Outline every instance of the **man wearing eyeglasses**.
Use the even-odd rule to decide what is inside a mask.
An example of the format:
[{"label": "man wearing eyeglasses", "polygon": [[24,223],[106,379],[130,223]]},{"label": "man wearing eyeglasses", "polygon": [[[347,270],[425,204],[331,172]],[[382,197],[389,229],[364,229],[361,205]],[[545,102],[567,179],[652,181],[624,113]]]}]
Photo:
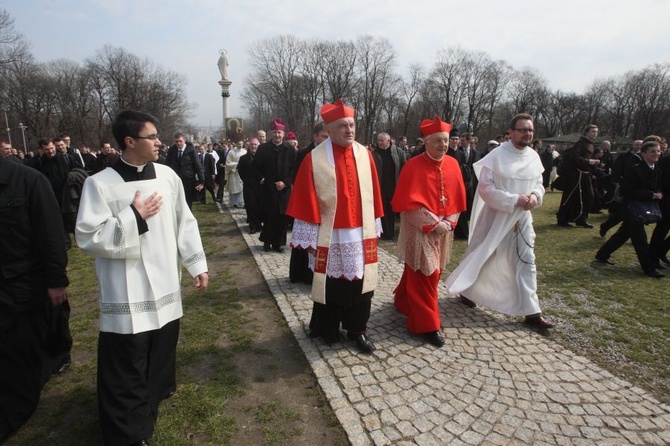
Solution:
[{"label": "man wearing eyeglasses", "polygon": [[542,315],[538,301],[534,249],[535,235],[531,210],[541,203],[545,191],[542,182],[543,167],[539,155],[529,146],[533,138],[534,128],[532,117],[526,113],[516,115],[511,122],[510,128],[511,140],[504,143],[474,165],[479,182],[473,205],[469,246],[460,264],[447,279],[446,284],[451,294],[460,294],[460,301],[471,308],[479,304],[499,312],[514,316],[525,316],[525,323],[536,329],[545,330],[555,325]]},{"label": "man wearing eyeglasses", "polygon": [[591,178],[594,172],[594,168],[599,162],[594,156],[594,141],[598,135],[598,127],[594,125],[587,125],[584,130],[583,135],[572,147],[565,152],[559,170],[559,176],[563,177],[565,185],[557,214],[557,225],[563,227],[571,227],[570,222],[574,222],[576,226],[587,228],[594,228],[588,221],[588,215],[594,196],[594,191]]},{"label": "man wearing eyeglasses", "polygon": [[159,403],[176,391],[176,347],[179,334],[179,321],[182,316],[181,279],[182,266],[193,277],[195,289],[202,290],[208,286],[207,264],[196,220],[188,207],[180,178],[169,168],[157,163],[161,143],[157,136],[157,118],[139,111],[127,110],[118,115],[112,125],[112,131],[121,151],[120,160],[111,167],[88,178],[83,187],[76,227],[77,244],[85,252],[96,257],[96,268],[99,285],[100,317],[97,376],[98,404],[104,445],[147,445],[153,433]]}]

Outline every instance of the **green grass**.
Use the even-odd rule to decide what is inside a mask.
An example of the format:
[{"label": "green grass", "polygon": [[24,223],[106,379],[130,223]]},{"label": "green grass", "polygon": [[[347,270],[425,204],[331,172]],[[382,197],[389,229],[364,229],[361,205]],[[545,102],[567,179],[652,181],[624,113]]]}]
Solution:
[{"label": "green grass", "polygon": [[[240,430],[233,415],[239,411],[230,401],[239,402],[249,390],[245,381],[264,382],[267,378],[262,370],[250,377],[235,365],[239,355],[249,355],[256,360],[268,356],[268,350],[255,344],[258,327],[251,319],[248,303],[252,301],[264,305],[274,305],[273,299],[265,294],[242,295],[235,280],[235,272],[228,256],[222,252],[227,243],[236,242],[222,233],[221,216],[215,206],[196,206],[194,210],[198,219],[209,264],[220,261],[210,274],[210,282],[207,290],[196,292],[191,278],[185,271],[182,278],[185,316],[182,320],[177,356],[177,375],[178,389],[175,395],[162,403],[152,444],[176,446],[183,445],[230,445]],[[73,348],[74,364],[63,376],[54,376],[46,386],[38,409],[29,422],[6,445],[61,444],[70,446],[101,444],[95,383],[98,329],[98,304],[94,260],[76,247],[70,250],[68,272],[71,282],[68,292],[72,308],[70,324],[75,344]],[[253,408],[258,417],[257,426],[247,426],[262,432],[265,444],[278,444],[299,434],[294,412],[276,401]],[[322,404],[323,398],[314,398]],[[327,417],[328,407],[323,407]],[[236,243],[244,243],[239,237]]]},{"label": "green grass", "polygon": [[[657,280],[643,274],[630,241],[612,255],[615,266],[603,265],[593,262],[595,252],[606,241],[598,236],[598,225],[607,218],[607,210],[600,214],[592,214],[589,220],[596,228],[561,228],[556,225],[555,213],[560,201],[560,192],[546,193],[543,206],[533,210],[534,226],[537,234],[535,250],[538,275],[538,294],[543,312],[559,323],[550,336],[578,354],[585,355],[610,371],[646,389],[666,403],[670,403],[670,369],[667,364],[670,359],[670,269],[667,278]],[[466,241],[456,240],[450,270],[456,266],[467,246]],[[607,234],[612,236],[618,226]],[[647,228],[650,237],[653,226]]]},{"label": "green grass", "polygon": [[286,408],[276,401],[271,401],[259,404],[255,411],[255,415],[257,422],[263,426],[262,428],[264,439],[264,444],[269,445],[278,445],[293,444],[292,438],[298,435],[302,432],[302,427],[295,426],[295,422],[300,421],[300,416],[296,413]]}]

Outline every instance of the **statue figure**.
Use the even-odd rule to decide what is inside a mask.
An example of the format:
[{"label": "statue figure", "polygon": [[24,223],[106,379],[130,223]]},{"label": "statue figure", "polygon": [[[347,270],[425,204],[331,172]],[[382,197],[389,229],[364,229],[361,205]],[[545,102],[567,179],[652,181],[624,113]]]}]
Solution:
[{"label": "statue figure", "polygon": [[226,50],[221,50],[219,51],[220,55],[218,62],[218,67],[220,71],[222,79],[222,80],[227,81],[229,81],[227,68],[229,64],[228,65],[228,60],[226,54]]}]

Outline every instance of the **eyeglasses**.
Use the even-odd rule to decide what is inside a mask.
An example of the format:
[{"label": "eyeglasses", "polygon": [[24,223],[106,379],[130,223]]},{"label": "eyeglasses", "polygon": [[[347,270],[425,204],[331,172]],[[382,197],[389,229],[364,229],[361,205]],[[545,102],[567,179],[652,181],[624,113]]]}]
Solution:
[{"label": "eyeglasses", "polygon": [[139,139],[144,139],[153,141],[159,138],[159,134],[149,134],[151,135],[143,136],[135,136],[132,138]]},{"label": "eyeglasses", "polygon": [[534,133],[534,129],[522,128],[516,128],[512,130],[518,131],[524,133]]}]

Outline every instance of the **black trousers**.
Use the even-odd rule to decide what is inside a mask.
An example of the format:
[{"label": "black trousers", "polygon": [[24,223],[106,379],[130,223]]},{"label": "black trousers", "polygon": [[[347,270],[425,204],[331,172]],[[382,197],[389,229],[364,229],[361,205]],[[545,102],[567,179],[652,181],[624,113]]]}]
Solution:
[{"label": "black trousers", "polygon": [[289,281],[292,283],[300,282],[308,284],[311,284],[313,279],[313,273],[309,267],[309,255],[308,251],[301,248],[292,248],[289,267]]},{"label": "black trousers", "polygon": [[69,301],[65,300],[62,304],[55,306],[51,305],[50,300],[46,305],[46,313],[47,335],[45,350],[44,375],[44,382],[48,381],[53,372],[57,370],[64,361],[70,356],[73,340],[70,330],[69,321],[71,310]]},{"label": "black trousers", "polygon": [[596,258],[607,259],[629,239],[631,240],[640,264],[644,272],[650,272],[656,268],[656,263],[649,253],[649,248],[644,224],[630,218],[627,214],[624,216],[622,225],[619,228],[603,245],[596,254]]},{"label": "black trousers", "polygon": [[345,279],[326,278],[326,304],[314,302],[309,328],[311,337],[321,337],[328,343],[338,342],[340,338],[339,328],[341,323],[343,329],[355,334],[366,332],[371,308],[371,302],[374,292],[362,293],[363,280],[349,281]]},{"label": "black trousers", "polygon": [[44,306],[30,311],[22,312],[14,315],[10,318],[3,317],[0,321],[0,434],[8,434],[16,431],[30,418],[38,403],[43,384],[44,350],[47,329]]},{"label": "black trousers", "polygon": [[123,334],[99,332],[97,381],[99,413],[104,444],[108,446],[125,446],[152,436],[160,402],[176,390],[176,348],[179,332],[179,320],[168,323],[160,329],[137,334]]},{"label": "black trousers", "polygon": [[385,240],[393,240],[395,236],[395,214],[393,211],[390,201],[388,203],[384,203],[384,216],[381,218],[382,230],[381,238]]},{"label": "black trousers", "polygon": [[206,193],[209,192],[211,196],[213,201],[216,203],[217,199],[214,188],[214,183],[210,180],[206,180],[204,183],[204,187],[199,192],[199,199],[202,204],[206,204]]},{"label": "black trousers", "polygon": [[286,214],[274,213],[266,213],[264,216],[264,224],[261,232],[260,239],[265,244],[269,244],[272,248],[276,249],[286,244],[288,220]]}]

